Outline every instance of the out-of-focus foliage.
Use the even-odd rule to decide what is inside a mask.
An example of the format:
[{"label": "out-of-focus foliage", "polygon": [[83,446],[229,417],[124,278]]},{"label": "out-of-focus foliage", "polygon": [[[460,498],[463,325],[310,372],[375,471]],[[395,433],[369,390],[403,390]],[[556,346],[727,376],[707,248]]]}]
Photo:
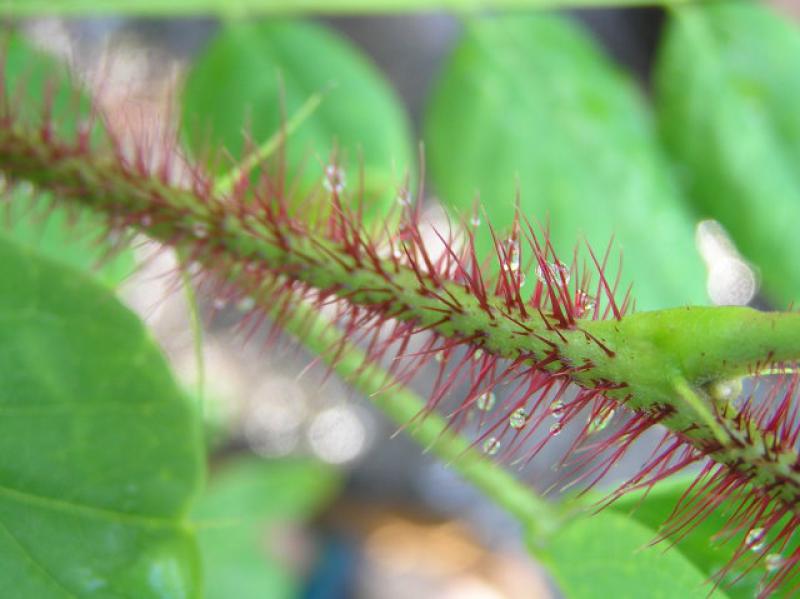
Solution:
[{"label": "out-of-focus foliage", "polygon": [[[681,553],[709,578],[718,572],[729,562],[743,541],[744,530],[736,534],[730,533],[726,538],[714,538],[729,525],[734,516],[735,506],[723,505],[690,529],[682,532],[681,538],[672,550]],[[667,520],[695,478],[694,476],[681,476],[658,485],[648,493],[640,492],[631,493],[614,502],[609,509],[633,518],[651,529],[652,539]],[[760,579],[763,574],[763,565],[746,573],[736,570],[729,573],[722,588],[728,596],[734,599],[750,599],[755,596]]]},{"label": "out-of-focus foliage", "polygon": [[[524,216],[534,221],[547,221],[556,250],[564,262],[571,261],[573,249],[585,237],[601,255],[613,233],[616,249],[624,252],[623,289],[632,281],[639,308],[647,309],[704,302],[703,271],[693,240],[693,226],[658,144],[649,115],[632,83],[602,55],[584,31],[564,18],[552,16],[490,18],[471,22],[442,75],[428,115],[427,140],[431,176],[445,203],[463,212],[470,209],[477,192],[494,228],[502,230],[510,225],[517,191]],[[477,232],[485,250],[491,249],[491,240],[485,224]]]},{"label": "out-of-focus foliage", "polygon": [[196,543],[183,517],[202,480],[202,446],[197,413],[175,385],[164,359],[137,318],[122,306],[109,291],[75,270],[40,257],[8,241],[0,240],[0,319],[0,409],[0,448],[5,457],[0,474],[0,579],[13,596],[42,598],[72,596],[198,597],[200,593]]},{"label": "out-of-focus foliage", "polygon": [[[75,209],[68,213],[64,208],[52,205],[51,198],[37,197],[32,187],[24,184],[9,190],[4,180],[0,184],[0,193],[10,194],[3,216],[8,226],[0,227],[0,236],[12,239],[51,258],[92,273],[109,286],[119,284],[133,269],[132,252],[125,250],[108,255],[109,249],[100,236],[108,229],[102,219],[86,211]],[[7,40],[4,49],[4,80],[10,95],[26,98],[13,107],[21,120],[40,119],[46,102],[50,103],[54,133],[70,138],[76,136],[78,123],[89,116],[90,104],[88,98],[76,88],[55,60],[31,47],[20,35],[14,34]],[[50,90],[50,99],[46,98],[45,89]],[[38,93],[26,93],[34,89]]]},{"label": "out-of-focus foliage", "polygon": [[[544,550],[537,553],[556,579],[562,592],[571,599],[595,599],[599,597],[618,597],[633,598],[642,597],[670,599],[677,597],[702,599],[710,596],[705,583],[707,576],[678,551],[664,552],[663,547],[647,547],[654,537],[653,530],[625,516],[610,511],[577,520],[558,532]],[[711,596],[721,599],[726,597],[725,592],[717,591]]]},{"label": "out-of-focus foliage", "polygon": [[759,2],[716,2],[679,9],[671,18],[656,72],[658,111],[663,138],[675,158],[678,170],[699,216],[716,218],[726,227],[744,255],[760,269],[765,293],[781,305],[800,299],[800,270],[797,266],[800,253],[800,235],[796,234],[800,216],[800,92],[800,29]]},{"label": "out-of-focus foliage", "polygon": [[261,599],[268,589],[270,599],[290,599],[298,596],[299,588],[297,577],[287,566],[290,557],[281,554],[281,541],[291,546],[292,529],[298,527],[331,498],[338,486],[338,476],[334,470],[317,462],[305,461],[261,461],[253,459],[228,465],[214,475],[205,494],[196,505],[193,514],[198,527],[207,599]]},{"label": "out-of-focus foliage", "polygon": [[36,206],[32,203],[34,191],[23,186],[5,193],[12,194],[7,213],[11,226],[0,228],[0,237],[12,240],[45,256],[89,273],[110,287],[116,286],[134,271],[132,252],[128,249],[114,252],[108,256],[110,251],[100,236],[105,234],[106,226],[102,219],[87,211],[74,211],[71,215],[61,208],[50,208],[50,199],[39,197]]},{"label": "out-of-focus foliage", "polygon": [[343,165],[346,191],[358,196],[363,171],[365,211],[367,218],[384,215],[396,196],[396,189],[414,161],[410,134],[403,108],[386,82],[369,60],[344,40],[319,25],[297,21],[283,20],[274,22],[227,24],[192,68],[183,97],[183,128],[194,149],[225,148],[234,156],[242,157],[244,134],[250,135],[257,146],[281,130],[282,120],[290,118],[312,94],[323,93],[322,103],[293,133],[288,142],[289,173],[296,177],[302,167],[305,182],[318,181],[334,152]]},{"label": "out-of-focus foliage", "polygon": [[[409,12],[450,10],[478,12],[489,9],[542,9],[578,6],[651,5],[653,0],[323,0],[174,0],[167,2],[160,0],[5,0],[0,6],[0,13],[19,16],[63,14],[72,15],[107,13],[137,16],[180,16],[207,13],[236,16],[255,14],[298,14],[306,12],[321,14]],[[660,4],[666,5],[681,4],[689,0],[661,0]]]}]

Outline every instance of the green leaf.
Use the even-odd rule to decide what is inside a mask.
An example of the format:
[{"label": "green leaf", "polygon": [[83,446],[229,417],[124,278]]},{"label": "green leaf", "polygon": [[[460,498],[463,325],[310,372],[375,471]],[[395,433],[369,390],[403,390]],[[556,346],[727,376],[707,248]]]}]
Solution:
[{"label": "green leaf", "polygon": [[[725,503],[702,520],[696,522],[689,533],[682,537],[671,550],[680,552],[709,578],[730,562],[736,551],[743,541],[744,533],[724,539],[714,538],[727,527],[735,516],[736,506]],[[691,483],[695,480],[696,476],[683,476],[673,478],[658,484],[645,496],[644,491],[633,492],[625,495],[611,505],[609,509],[619,513],[623,513],[656,531],[665,523]],[[750,599],[757,595],[758,585],[765,572],[763,561],[761,567],[744,574],[734,567],[725,578],[721,587],[732,599]],[[671,541],[665,540],[661,543],[665,548]],[[787,555],[791,552],[791,548],[785,551]]]},{"label": "green leaf", "polygon": [[130,249],[118,250],[109,258],[103,239],[107,226],[103,218],[87,210],[74,209],[71,215],[62,207],[52,207],[51,199],[25,186],[21,186],[6,192],[10,194],[6,215],[9,225],[0,228],[0,237],[13,241],[55,261],[92,274],[101,282],[112,288],[124,281],[135,269],[133,255]]},{"label": "green leaf", "polygon": [[334,470],[316,462],[306,461],[267,461],[251,459],[238,462],[224,468],[212,481],[206,494],[198,503],[194,512],[203,557],[207,599],[259,599],[268,595],[273,599],[298,597],[298,582],[274,551],[279,543],[274,537],[286,523],[297,523],[306,520],[330,498],[339,484]]},{"label": "green leaf", "polygon": [[[7,190],[3,181],[0,192],[8,205],[4,210],[0,236],[12,239],[46,256],[79,269],[91,272],[101,281],[112,287],[123,281],[133,271],[133,256],[131,250],[119,250],[109,259],[103,237],[108,228],[103,218],[86,209],[74,207],[70,210],[54,205],[51,197],[37,193],[26,183]],[[11,35],[4,56],[4,80],[8,86],[9,98],[19,97],[13,108],[22,122],[39,123],[45,111],[45,90],[50,89],[53,95],[51,123],[58,135],[70,141],[74,137],[79,120],[89,115],[90,99],[77,89],[63,68],[56,60],[33,48],[20,35]]]},{"label": "green leaf", "polygon": [[84,597],[182,598],[199,596],[196,543],[184,515],[202,479],[202,452],[198,415],[175,385],[164,360],[140,322],[105,289],[87,277],[0,238],[0,411],[0,453],[5,456],[0,472],[0,581],[19,598]]},{"label": "green leaf", "polygon": [[80,115],[88,115],[89,103],[87,98],[76,91],[65,69],[59,67],[58,61],[33,47],[18,33],[10,33],[4,39],[3,70],[7,96],[13,103],[10,107],[14,112],[15,118],[40,125],[46,108],[50,107],[52,116],[50,123],[58,133],[67,136],[75,133],[75,126]]},{"label": "green leaf", "polygon": [[[504,229],[511,224],[516,191],[520,189],[522,214],[532,221],[548,222],[555,247],[563,262],[570,262],[575,245],[583,246],[583,236],[602,254],[612,235],[624,255],[622,290],[632,281],[639,308],[648,309],[705,302],[704,271],[693,241],[693,226],[658,146],[649,115],[632,83],[608,61],[579,27],[562,18],[530,16],[472,20],[445,69],[427,116],[426,135],[431,177],[446,204],[457,211],[470,210],[477,191],[494,227]],[[492,249],[486,225],[477,230],[482,250]]]},{"label": "green leaf", "polygon": [[[413,163],[413,151],[406,117],[399,102],[376,68],[351,45],[322,26],[298,21],[283,20],[260,23],[227,23],[191,70],[185,90],[183,125],[191,147],[197,150],[224,147],[237,157],[242,156],[244,130],[259,144],[280,131],[282,118],[289,118],[314,94],[323,93],[322,105],[300,125],[288,141],[289,177],[297,176],[302,164],[305,183],[321,178],[335,146],[343,159],[349,190],[355,194],[359,185],[359,170],[363,165],[367,216],[382,214],[396,195],[396,188]],[[285,102],[285,116],[281,112],[281,85]]]},{"label": "green leaf", "polygon": [[[639,599],[644,596],[653,599],[693,598],[708,599],[710,587],[706,583],[705,575],[678,551],[664,551],[664,547],[648,547],[654,536],[653,531],[634,520],[609,511],[598,514],[577,519],[556,534],[551,542],[537,553],[556,580],[561,590],[568,599],[595,599],[599,597],[612,597],[616,599]],[[718,591],[709,596],[722,599],[727,596],[722,592]]]},{"label": "green leaf", "polygon": [[800,104],[800,30],[761,3],[719,2],[688,8],[673,13],[656,70],[658,111],[663,139],[671,152],[699,216],[717,218],[728,230],[741,252],[760,269],[765,293],[776,302],[788,302],[800,299],[800,271],[797,267],[797,257],[800,252],[800,237],[796,233],[796,223],[800,221],[800,116],[796,107]]}]

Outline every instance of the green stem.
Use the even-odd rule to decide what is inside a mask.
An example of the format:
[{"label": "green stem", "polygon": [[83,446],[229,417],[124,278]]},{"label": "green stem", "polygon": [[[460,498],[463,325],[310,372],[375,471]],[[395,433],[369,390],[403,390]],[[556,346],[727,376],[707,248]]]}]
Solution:
[{"label": "green stem", "polygon": [[[446,421],[439,414],[429,413],[421,417],[425,404],[422,398],[401,385],[395,383],[382,368],[369,362],[364,352],[344,339],[343,334],[308,305],[302,304],[296,307],[289,318],[282,322],[282,327],[297,338],[314,354],[319,356],[353,387],[363,394],[373,398],[374,404],[421,446],[431,448],[432,453],[455,469],[462,477],[480,489],[490,498],[517,518],[526,529],[529,538],[543,539],[552,534],[563,518],[555,507],[535,494],[532,490],[474,448],[469,441],[449,428]],[[332,360],[331,347],[345,348]]]},{"label": "green stem", "polygon": [[729,445],[730,437],[722,427],[713,413],[709,405],[685,379],[681,378],[677,378],[674,382],[674,387],[677,394],[689,409],[701,423],[707,426],[719,443],[724,446]]},{"label": "green stem", "polygon": [[319,107],[324,97],[324,93],[317,93],[310,96],[291,118],[287,121],[284,127],[248,156],[229,173],[219,179],[215,186],[215,194],[222,195],[229,193],[235,183],[244,173],[248,173],[277,150],[286,139]]},{"label": "green stem", "polygon": [[205,405],[205,359],[203,347],[203,327],[197,303],[196,294],[192,283],[190,274],[187,270],[184,259],[183,252],[177,251],[177,255],[181,258],[182,264],[180,271],[182,286],[189,309],[189,318],[192,331],[196,365],[197,363],[196,388],[197,397],[202,410]]}]

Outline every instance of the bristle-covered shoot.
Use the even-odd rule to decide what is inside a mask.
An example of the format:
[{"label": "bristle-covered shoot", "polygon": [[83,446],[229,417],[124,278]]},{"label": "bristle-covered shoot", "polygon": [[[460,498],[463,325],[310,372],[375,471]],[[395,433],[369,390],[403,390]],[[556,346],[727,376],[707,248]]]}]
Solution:
[{"label": "bristle-covered shoot", "polygon": [[[589,264],[560,260],[545,229],[518,213],[509,231],[500,233],[478,217],[436,233],[445,250],[434,255],[425,241],[420,207],[401,189],[400,222],[395,228],[369,228],[362,223],[358,198],[349,197],[344,170],[332,160],[317,188],[302,198],[280,169],[245,170],[221,187],[207,168],[181,160],[177,140],[141,143],[132,148],[109,134],[94,144],[96,125],[89,121],[73,138],[59,137],[46,109],[37,124],[16,118],[13,102],[5,97],[0,116],[0,171],[11,184],[26,181],[51,192],[56,202],[84,206],[107,217],[109,235],[134,230],[178,249],[187,262],[200,265],[197,284],[212,297],[249,306],[251,322],[260,322],[266,313],[278,326],[295,316],[299,304],[332,314],[343,336],[324,351],[333,364],[347,343],[362,347],[365,367],[388,363],[386,385],[408,382],[424,367],[436,370],[424,413],[444,413],[455,431],[477,415],[482,424],[475,444],[489,456],[509,464],[528,462],[571,421],[581,429],[560,464],[564,485],[586,489],[597,483],[642,434],[658,424],[668,431],[643,468],[610,497],[653,484],[694,463],[704,464],[696,482],[677,507],[662,536],[674,539],[724,502],[735,502],[739,511],[726,534],[742,533],[741,559],[750,562],[784,551],[799,521],[800,463],[796,361],[800,358],[800,314],[762,313],[746,308],[686,308],[631,314],[632,295],[606,276],[611,249],[598,256],[589,248]],[[795,575],[799,550],[787,555],[768,573],[764,595]],[[490,257],[476,255],[473,228],[488,227],[496,250]],[[759,375],[768,391],[739,399],[740,380]]]}]

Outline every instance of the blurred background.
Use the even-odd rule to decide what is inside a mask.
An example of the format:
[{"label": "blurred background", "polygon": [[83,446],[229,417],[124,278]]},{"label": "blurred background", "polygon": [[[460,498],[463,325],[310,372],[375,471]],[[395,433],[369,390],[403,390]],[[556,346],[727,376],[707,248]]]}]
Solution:
[{"label": "blurred background", "polygon": [[[136,246],[138,269],[119,292],[149,324],[189,393],[195,393],[202,376],[210,455],[209,489],[195,513],[201,533],[209,598],[402,599],[510,599],[558,597],[558,591],[526,551],[516,523],[447,468],[412,443],[365,400],[319,368],[306,368],[313,358],[287,342],[267,346],[262,332],[249,333],[241,318],[253,308],[244,300],[230,306],[225,298],[199,297],[204,324],[202,374],[199,370],[188,300],[167,275],[178,269],[174,255],[142,239]],[[25,30],[38,44],[64,57],[88,81],[102,81],[96,92],[117,131],[136,136],[160,127],[170,129],[178,119],[175,100],[186,80],[189,67],[207,50],[222,25],[214,19],[147,20],[106,17],[75,20],[39,19],[28,22]],[[325,18],[316,20],[368,56],[401,100],[412,142],[426,138],[426,116],[435,84],[464,27],[463,19],[443,13],[410,16]],[[651,94],[653,62],[662,36],[665,15],[658,9],[572,11],[568,16],[584,25],[645,96]],[[744,271],[708,290],[711,302],[771,305],[770,299],[757,294],[755,272],[741,259]],[[551,468],[576,431],[567,430],[519,475],[543,492],[557,479]],[[737,250],[715,222],[696,230],[700,255],[738,257]],[[657,435],[647,439],[605,480],[609,484],[630,474],[657,439]],[[433,224],[442,221],[435,180],[423,201]],[[785,15],[800,12],[800,4],[785,0],[780,3]],[[422,372],[419,389],[429,384]],[[309,62],[320,58],[309,51]]]}]

